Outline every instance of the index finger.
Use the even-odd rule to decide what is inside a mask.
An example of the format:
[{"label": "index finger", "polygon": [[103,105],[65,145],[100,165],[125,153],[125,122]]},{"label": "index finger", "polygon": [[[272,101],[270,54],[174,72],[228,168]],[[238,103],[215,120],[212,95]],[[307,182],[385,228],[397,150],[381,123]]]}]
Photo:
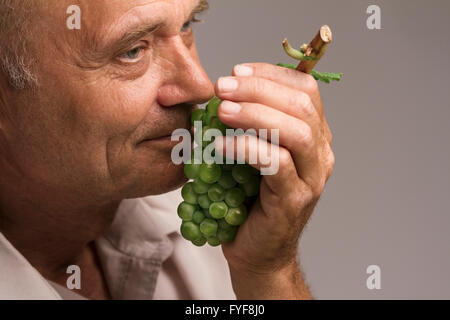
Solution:
[{"label": "index finger", "polygon": [[266,63],[245,63],[234,66],[232,73],[232,75],[237,76],[248,77],[250,76],[264,78],[278,83],[285,86],[293,88],[293,89],[302,91],[309,95],[321,118],[323,119],[324,115],[323,111],[322,104],[317,82],[311,75],[291,69]]}]

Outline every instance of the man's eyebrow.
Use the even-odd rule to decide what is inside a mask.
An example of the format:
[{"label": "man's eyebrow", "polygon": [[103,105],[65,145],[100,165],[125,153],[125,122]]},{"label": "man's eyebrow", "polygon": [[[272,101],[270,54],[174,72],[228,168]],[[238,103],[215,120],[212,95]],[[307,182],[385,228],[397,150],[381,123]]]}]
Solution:
[{"label": "man's eyebrow", "polygon": [[[113,47],[118,48],[125,49],[142,38],[148,35],[157,30],[165,25],[165,23],[158,23],[153,25],[140,25],[133,29],[128,31],[118,38],[118,40],[114,42]],[[194,21],[200,21],[195,18],[195,15],[203,12],[209,9],[209,5],[208,0],[199,0],[198,4],[194,8],[189,15],[189,19],[194,19]]]},{"label": "man's eyebrow", "polygon": [[197,14],[195,13],[200,13],[209,9],[209,4],[208,0],[199,0],[199,2],[197,6],[193,9],[192,14],[193,15]]}]

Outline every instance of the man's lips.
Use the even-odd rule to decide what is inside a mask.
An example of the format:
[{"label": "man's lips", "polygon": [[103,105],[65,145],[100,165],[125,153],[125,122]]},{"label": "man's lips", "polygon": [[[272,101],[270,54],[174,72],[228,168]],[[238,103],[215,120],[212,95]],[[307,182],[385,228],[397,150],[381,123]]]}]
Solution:
[{"label": "man's lips", "polygon": [[[184,129],[189,130],[189,131],[192,137],[194,133],[194,127],[191,127],[187,128],[183,126],[180,127],[176,128],[175,128],[169,133],[167,133],[151,137],[147,138],[145,138],[138,143],[139,144],[141,143],[155,141],[155,142],[160,141],[170,141],[172,137],[172,134],[175,130],[180,129]],[[178,141],[177,139],[176,142]]]},{"label": "man's lips", "polygon": [[[160,123],[165,123],[166,127],[164,128],[160,128],[155,132],[149,132],[137,143],[139,144],[143,142],[167,140],[171,138],[173,132],[178,129],[184,129],[189,130],[192,137],[194,132],[190,122],[190,115],[192,111],[198,108],[198,106],[186,105],[179,105],[184,109],[182,114],[178,112],[169,116],[164,120],[162,118]],[[149,127],[151,125],[149,121]]]}]

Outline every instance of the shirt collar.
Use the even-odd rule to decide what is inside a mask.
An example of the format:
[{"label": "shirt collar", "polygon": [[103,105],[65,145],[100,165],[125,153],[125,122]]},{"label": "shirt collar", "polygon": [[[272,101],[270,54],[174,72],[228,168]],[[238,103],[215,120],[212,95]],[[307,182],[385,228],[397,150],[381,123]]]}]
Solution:
[{"label": "shirt collar", "polygon": [[6,238],[1,232],[0,235],[0,300],[4,299],[11,300],[61,300],[61,297],[40,274]]},{"label": "shirt collar", "polygon": [[180,190],[176,190],[165,194],[140,198],[123,200],[119,206],[113,223],[106,234],[107,238],[117,244],[124,242],[136,242],[140,244],[143,242],[155,242],[160,241],[173,233],[179,233],[180,223],[180,219],[177,214],[177,206],[182,200]]},{"label": "shirt collar", "polygon": [[180,189],[166,194],[142,198],[122,200],[113,223],[104,236],[97,239],[96,244],[106,280],[111,294],[114,299],[152,299],[156,285],[157,279],[163,263],[172,255],[174,247],[169,235],[179,234],[180,219],[177,214],[177,207],[182,199]]}]

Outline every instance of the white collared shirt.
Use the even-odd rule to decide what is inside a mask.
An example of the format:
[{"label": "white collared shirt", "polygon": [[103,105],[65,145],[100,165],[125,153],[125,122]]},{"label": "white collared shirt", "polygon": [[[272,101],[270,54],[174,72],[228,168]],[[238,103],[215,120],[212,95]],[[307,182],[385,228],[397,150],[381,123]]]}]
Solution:
[{"label": "white collared shirt", "polygon": [[[157,196],[123,200],[119,207],[113,224],[104,235],[96,240],[96,245],[107,284],[113,299],[235,299],[227,264],[220,247],[197,247],[182,238],[179,229],[181,222],[177,214],[177,206],[182,200],[179,190]],[[0,232],[0,299],[76,299],[77,297],[60,286],[46,280],[39,273],[11,244]]]}]

